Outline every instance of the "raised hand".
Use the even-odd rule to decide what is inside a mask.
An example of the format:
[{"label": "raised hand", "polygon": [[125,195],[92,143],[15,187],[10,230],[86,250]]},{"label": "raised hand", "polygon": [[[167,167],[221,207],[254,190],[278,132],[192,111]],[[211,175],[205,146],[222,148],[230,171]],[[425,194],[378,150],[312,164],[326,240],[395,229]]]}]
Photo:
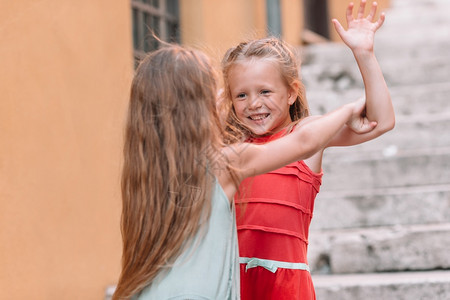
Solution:
[{"label": "raised hand", "polygon": [[369,121],[365,115],[365,109],[366,103],[365,98],[361,98],[349,105],[353,105],[353,113],[351,118],[346,124],[351,130],[358,134],[362,134],[367,133],[373,130],[377,126],[377,122]]},{"label": "raised hand", "polygon": [[366,0],[361,0],[356,18],[353,17],[354,2],[349,4],[346,12],[346,16],[348,28],[346,31],[336,18],[332,20],[332,21],[338,34],[344,42],[353,52],[358,51],[373,51],[374,38],[375,32],[383,25],[385,18],[385,14],[381,12],[379,19],[375,21],[375,17],[377,9],[377,3],[373,2],[371,9],[367,17],[364,17],[364,11],[366,4]]}]

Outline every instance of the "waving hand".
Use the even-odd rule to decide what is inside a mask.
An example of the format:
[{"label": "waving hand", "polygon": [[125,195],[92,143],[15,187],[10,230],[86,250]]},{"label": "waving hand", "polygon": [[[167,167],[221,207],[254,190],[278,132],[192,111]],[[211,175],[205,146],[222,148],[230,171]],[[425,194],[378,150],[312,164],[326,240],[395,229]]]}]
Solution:
[{"label": "waving hand", "polygon": [[366,4],[366,0],[362,0],[358,9],[356,18],[353,17],[354,2],[349,4],[346,12],[346,16],[348,28],[346,31],[337,19],[333,19],[332,21],[338,34],[347,46],[353,51],[362,50],[373,51],[374,37],[375,33],[382,25],[384,23],[385,17],[384,13],[381,13],[379,19],[375,21],[376,12],[377,10],[377,3],[373,2],[372,6],[368,15],[364,18],[364,11]]}]

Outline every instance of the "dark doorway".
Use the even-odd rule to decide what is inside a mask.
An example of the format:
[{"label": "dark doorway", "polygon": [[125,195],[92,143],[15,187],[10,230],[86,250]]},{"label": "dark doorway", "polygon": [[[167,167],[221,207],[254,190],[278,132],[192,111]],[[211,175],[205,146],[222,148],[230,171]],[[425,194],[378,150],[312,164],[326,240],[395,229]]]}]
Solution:
[{"label": "dark doorway", "polygon": [[327,0],[304,0],[305,10],[304,8],[305,16],[305,29],[309,30],[319,35],[328,39],[330,38],[329,25],[329,18]]}]

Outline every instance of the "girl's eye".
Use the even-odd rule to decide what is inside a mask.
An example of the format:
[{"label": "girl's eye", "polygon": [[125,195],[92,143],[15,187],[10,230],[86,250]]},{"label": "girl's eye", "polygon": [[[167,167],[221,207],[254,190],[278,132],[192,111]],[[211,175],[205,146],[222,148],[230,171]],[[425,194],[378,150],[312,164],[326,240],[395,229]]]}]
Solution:
[{"label": "girl's eye", "polygon": [[245,93],[241,93],[237,95],[236,98],[238,99],[242,99],[246,97],[246,94]]},{"label": "girl's eye", "polygon": [[266,95],[270,93],[270,91],[268,90],[263,90],[260,92],[262,95]]}]

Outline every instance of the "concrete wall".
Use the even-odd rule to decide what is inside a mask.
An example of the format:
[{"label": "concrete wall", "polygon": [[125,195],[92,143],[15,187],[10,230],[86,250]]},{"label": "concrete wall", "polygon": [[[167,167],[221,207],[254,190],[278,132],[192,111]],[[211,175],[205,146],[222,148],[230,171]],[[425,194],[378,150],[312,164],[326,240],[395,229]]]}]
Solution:
[{"label": "concrete wall", "polygon": [[0,299],[102,299],[106,285],[116,283],[120,265],[121,241],[119,228],[120,210],[120,190],[119,183],[124,116],[130,81],[133,71],[129,1],[85,0],[29,0],[13,1],[1,0],[0,21],[0,93]]}]

